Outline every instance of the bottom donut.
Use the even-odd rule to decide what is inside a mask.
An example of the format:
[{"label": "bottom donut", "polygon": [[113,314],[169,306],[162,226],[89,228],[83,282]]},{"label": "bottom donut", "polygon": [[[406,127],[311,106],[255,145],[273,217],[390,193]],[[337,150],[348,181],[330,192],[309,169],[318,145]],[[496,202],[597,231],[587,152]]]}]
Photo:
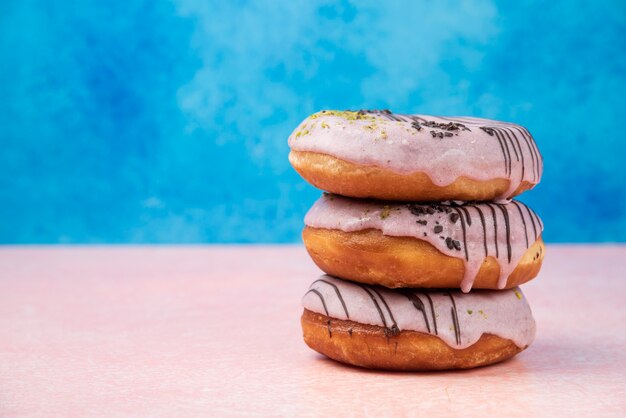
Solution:
[{"label": "bottom donut", "polygon": [[519,288],[500,291],[473,291],[467,294],[456,291],[427,291],[412,289],[389,289],[349,282],[329,276],[323,276],[313,283],[303,299],[304,311],[301,320],[305,342],[310,348],[335,360],[352,365],[376,369],[418,371],[474,368],[499,362],[512,357],[525,349],[532,343],[535,333],[535,323],[525,298]]}]

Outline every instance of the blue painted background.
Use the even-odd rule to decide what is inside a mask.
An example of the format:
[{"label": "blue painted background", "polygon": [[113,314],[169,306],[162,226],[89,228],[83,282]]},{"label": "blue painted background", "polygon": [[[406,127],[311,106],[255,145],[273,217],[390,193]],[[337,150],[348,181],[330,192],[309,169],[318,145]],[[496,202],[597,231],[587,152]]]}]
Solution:
[{"label": "blue painted background", "polygon": [[626,1],[405,1],[258,1],[218,2],[195,0],[41,1],[3,0],[0,7],[0,242],[8,243],[177,242],[297,242],[304,213],[319,193],[296,175],[287,163],[287,135],[306,115],[321,109],[389,108],[395,111],[471,115],[514,121],[526,125],[536,137],[547,164],[542,184],[521,198],[543,215],[548,241],[626,241],[626,19]]}]

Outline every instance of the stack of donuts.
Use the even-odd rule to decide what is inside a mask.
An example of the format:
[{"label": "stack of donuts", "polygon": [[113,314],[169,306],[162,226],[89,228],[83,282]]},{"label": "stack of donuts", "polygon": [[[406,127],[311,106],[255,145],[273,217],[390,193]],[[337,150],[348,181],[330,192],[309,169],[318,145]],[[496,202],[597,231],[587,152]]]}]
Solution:
[{"label": "stack of donuts", "polygon": [[306,118],[289,137],[290,163],[305,180],[325,192],[306,215],[303,239],[310,257],[326,274],[314,281],[304,296],[301,322],[305,343],[314,350],[340,362],[370,368],[400,370],[435,370],[479,367],[508,359],[528,347],[535,337],[535,324],[528,302],[518,286],[534,278],[540,270],[545,250],[542,238],[543,223],[532,209],[513,198],[539,183],[544,163],[532,135],[520,125],[478,118],[396,114],[387,111],[359,111],[321,111]]}]

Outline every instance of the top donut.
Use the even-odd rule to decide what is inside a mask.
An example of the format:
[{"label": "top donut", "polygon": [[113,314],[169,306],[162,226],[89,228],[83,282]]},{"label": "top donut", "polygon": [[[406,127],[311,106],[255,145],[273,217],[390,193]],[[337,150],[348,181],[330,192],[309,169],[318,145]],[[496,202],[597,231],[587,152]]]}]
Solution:
[{"label": "top donut", "polygon": [[350,197],[408,201],[432,201],[453,200],[476,201],[508,199],[534,187],[540,181],[543,170],[543,159],[532,136],[525,127],[511,123],[471,117],[453,117],[395,114],[387,110],[337,111],[325,110],[307,117],[289,137],[290,154],[289,159],[294,168],[306,180],[322,190]]}]

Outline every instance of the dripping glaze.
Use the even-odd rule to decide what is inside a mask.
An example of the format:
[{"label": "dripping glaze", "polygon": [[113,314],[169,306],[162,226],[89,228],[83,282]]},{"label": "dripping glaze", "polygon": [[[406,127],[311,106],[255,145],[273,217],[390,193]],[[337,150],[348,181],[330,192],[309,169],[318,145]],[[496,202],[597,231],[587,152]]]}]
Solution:
[{"label": "dripping glaze", "polygon": [[354,283],[326,275],[311,284],[302,301],[303,307],[310,311],[322,314],[330,318],[328,322],[329,335],[332,339],[332,319],[346,320],[383,327],[386,336],[393,336],[404,330],[409,330],[426,333],[440,338],[451,347],[462,349],[470,346],[480,339],[483,334],[491,334],[513,341],[519,348],[524,348],[533,342],[535,334],[535,323],[529,306],[523,294],[519,288],[500,291],[479,290],[467,294],[456,291],[427,291],[415,289],[391,289]]},{"label": "dripping glaze", "polygon": [[352,199],[328,194],[324,194],[312,207],[305,217],[305,225],[315,228],[333,229],[349,232],[359,231],[367,229],[376,229],[389,236],[408,236],[428,242],[444,254],[463,259],[466,269],[460,288],[465,292],[469,292],[485,258],[491,256],[496,260],[500,268],[498,288],[504,288],[509,277],[526,251],[541,235],[543,223],[532,209],[520,202],[513,200],[508,203],[471,203],[459,204],[454,202],[422,204],[389,204],[370,200]]},{"label": "dripping glaze", "polygon": [[385,168],[400,174],[423,172],[438,186],[447,186],[462,176],[482,181],[504,178],[509,180],[509,189],[501,195],[501,200],[511,195],[523,181],[533,184],[539,183],[543,169],[543,159],[532,136],[526,128],[512,123],[469,117],[452,117],[420,115],[395,114],[387,110],[364,110],[360,111],[322,111],[310,116],[299,125],[289,138],[289,145],[292,150],[325,154],[357,164],[372,165]]}]

